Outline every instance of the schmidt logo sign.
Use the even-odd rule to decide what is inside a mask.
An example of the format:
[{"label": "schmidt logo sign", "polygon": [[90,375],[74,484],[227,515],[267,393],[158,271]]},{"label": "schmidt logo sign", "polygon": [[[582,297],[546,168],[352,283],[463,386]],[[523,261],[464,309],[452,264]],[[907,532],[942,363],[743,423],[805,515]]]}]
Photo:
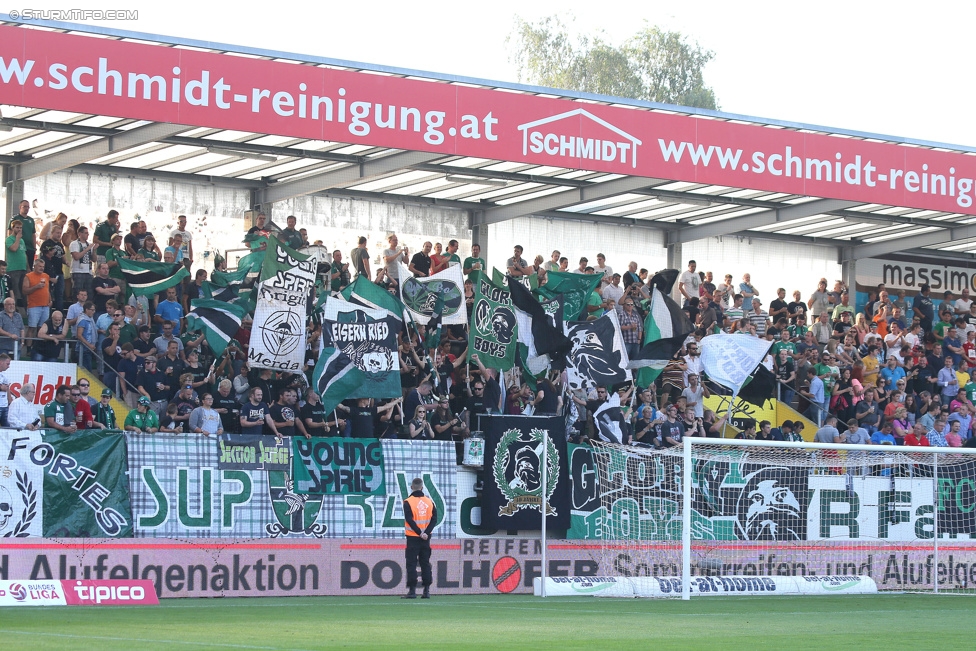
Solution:
[{"label": "schmidt logo sign", "polygon": [[[636,168],[638,146],[642,144],[640,140],[615,126],[583,109],[577,109],[517,126],[523,133],[523,156],[532,153],[599,161],[627,163],[629,159],[632,168]],[[570,120],[578,115],[586,120]],[[593,132],[590,138],[578,134],[583,133],[589,135]],[[559,133],[562,126],[563,133]]]}]

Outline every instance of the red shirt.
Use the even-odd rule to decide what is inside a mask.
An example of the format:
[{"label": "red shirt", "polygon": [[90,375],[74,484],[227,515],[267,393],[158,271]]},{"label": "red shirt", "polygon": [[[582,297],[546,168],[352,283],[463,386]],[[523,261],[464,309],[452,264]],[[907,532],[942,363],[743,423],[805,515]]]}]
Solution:
[{"label": "red shirt", "polygon": [[968,341],[962,344],[963,355],[966,360],[971,362],[976,361],[976,345],[972,342]]},{"label": "red shirt", "polygon": [[75,423],[78,430],[87,429],[91,429],[93,426],[93,415],[87,400],[82,399],[74,404]]},{"label": "red shirt", "polygon": [[929,447],[930,444],[925,434],[923,434],[919,440],[913,432],[906,435],[904,442],[905,446],[910,446]]}]

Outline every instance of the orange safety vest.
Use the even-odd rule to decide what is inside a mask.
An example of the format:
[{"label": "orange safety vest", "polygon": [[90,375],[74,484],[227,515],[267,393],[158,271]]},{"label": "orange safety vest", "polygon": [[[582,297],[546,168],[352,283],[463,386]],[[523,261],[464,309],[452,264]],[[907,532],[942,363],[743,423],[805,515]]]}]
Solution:
[{"label": "orange safety vest", "polygon": [[[404,501],[409,505],[414,521],[420,530],[424,531],[429,524],[433,513],[434,506],[432,500],[426,496],[420,497],[411,496]],[[405,535],[411,537],[420,537],[406,521],[405,522]]]}]

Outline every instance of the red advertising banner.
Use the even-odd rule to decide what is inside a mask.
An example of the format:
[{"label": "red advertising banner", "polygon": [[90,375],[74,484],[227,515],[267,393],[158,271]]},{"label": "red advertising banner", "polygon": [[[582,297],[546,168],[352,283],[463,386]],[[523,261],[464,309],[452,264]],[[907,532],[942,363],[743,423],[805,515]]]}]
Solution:
[{"label": "red advertising banner", "polygon": [[158,605],[159,603],[154,584],[151,580],[62,580],[62,589],[67,605],[100,606],[125,606]]},{"label": "red advertising banner", "polygon": [[0,27],[0,102],[14,105],[395,148],[730,186],[887,205],[976,214],[976,158],[965,154],[649,111],[374,74],[13,27]]},{"label": "red advertising banner", "polygon": [[[388,595],[405,593],[404,542],[361,539],[297,540],[236,540],[224,539],[171,540],[37,539],[0,542],[0,605],[21,605],[36,600],[60,601],[111,604],[151,603],[151,585],[159,597],[359,595]],[[744,542],[716,547],[713,572],[728,576],[870,576],[881,590],[932,589],[937,581],[941,589],[972,589],[976,584],[976,545],[968,541],[941,541],[937,555],[932,545],[879,543],[851,545],[850,541],[812,545]],[[486,538],[478,539],[435,539],[432,544],[433,590],[441,594],[532,593],[534,578],[542,576],[541,540],[528,538]],[[672,544],[589,543],[567,540],[551,540],[547,554],[548,577],[642,576],[671,577],[680,576],[680,548]],[[143,586],[145,599],[136,599],[136,586]],[[121,586],[129,587],[127,601],[118,590]]]}]

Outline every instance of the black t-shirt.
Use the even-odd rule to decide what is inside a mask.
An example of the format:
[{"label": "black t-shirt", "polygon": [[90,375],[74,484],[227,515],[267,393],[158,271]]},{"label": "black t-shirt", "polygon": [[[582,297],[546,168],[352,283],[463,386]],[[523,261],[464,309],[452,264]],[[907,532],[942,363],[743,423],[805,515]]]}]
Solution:
[{"label": "black t-shirt", "polygon": [[164,374],[170,381],[165,383],[170,384],[175,387],[184,371],[185,365],[179,358],[171,359],[169,356],[165,355],[158,358],[157,365],[158,370]]},{"label": "black t-shirt", "polygon": [[167,376],[157,370],[157,371],[150,373],[144,371],[139,374],[135,383],[137,387],[140,386],[148,392],[151,400],[155,402],[160,401],[167,400],[171,392],[167,389],[160,388],[160,385],[172,386],[175,387]]},{"label": "black t-shirt", "polygon": [[199,364],[195,367],[187,365],[183,368],[184,372],[192,375],[194,383],[205,380],[209,373],[209,369],[204,367],[198,363]]},{"label": "black t-shirt", "polygon": [[840,335],[844,335],[851,327],[851,323],[846,323],[842,321],[836,321],[833,326],[833,330],[834,334]]},{"label": "black t-shirt", "polygon": [[[112,371],[117,371],[119,362],[123,359],[120,348],[117,343],[114,343],[110,340],[106,339],[103,343],[103,347],[102,352],[105,363]],[[49,324],[49,332],[51,328]]]},{"label": "black t-shirt", "polygon": [[[769,312],[771,313],[775,311],[780,309],[785,308],[789,309],[788,305],[785,300],[777,299],[772,300],[769,306]],[[784,316],[788,316],[788,314],[779,314],[775,317],[770,317],[776,320]]]},{"label": "black t-shirt", "polygon": [[787,306],[788,312],[792,315],[797,315],[795,316],[790,316],[790,321],[794,326],[796,323],[796,316],[801,314],[805,316],[807,312],[808,306],[801,301],[796,301],[794,302],[790,302]]},{"label": "black t-shirt", "polygon": [[558,403],[558,398],[555,387],[547,378],[538,383],[537,388],[544,392],[544,397],[536,406],[536,414],[555,414]]},{"label": "black t-shirt", "polygon": [[673,422],[666,420],[658,426],[660,442],[661,447],[674,447],[667,440],[669,437],[678,442],[680,442],[685,431],[684,423],[680,420]]},{"label": "black t-shirt", "polygon": [[350,410],[349,418],[351,422],[351,433],[353,438],[375,438],[375,430],[376,408],[372,406],[361,407],[357,405],[353,405]]},{"label": "black t-shirt", "polygon": [[[325,422],[325,412],[323,402],[319,402],[314,405],[307,403],[301,407],[300,414],[302,421],[311,420],[311,422],[316,424]],[[306,427],[307,431],[314,436],[325,436],[326,432],[322,429],[310,429]]]},{"label": "black t-shirt", "polygon": [[111,278],[107,278],[95,277],[92,282],[92,291],[93,295],[91,298],[96,306],[96,312],[101,313],[106,312],[106,304],[109,299],[114,297],[110,295],[102,294],[97,291],[98,288],[110,288],[117,287],[116,281]]},{"label": "black t-shirt", "polygon": [[[155,346],[152,341],[145,341],[140,337],[138,337],[131,342],[134,350],[138,353],[145,354],[155,350]],[[141,355],[137,360],[140,365],[143,364]]]},{"label": "black t-shirt", "polygon": [[[63,269],[65,252],[64,248],[60,242],[52,239],[47,239],[41,245],[40,251],[45,260],[45,273],[52,278],[57,278],[63,276]],[[49,259],[47,255],[51,251],[55,252]]]},{"label": "black t-shirt", "polygon": [[452,427],[449,427],[442,432],[438,432],[438,428],[450,423],[454,420],[454,416],[448,412],[443,418],[439,409],[435,409],[430,419],[430,423],[435,435],[435,439],[438,440],[448,441],[452,440]]},{"label": "black t-shirt", "polygon": [[227,433],[236,433],[239,428],[239,418],[240,406],[237,402],[232,391],[225,397],[218,392],[213,393],[213,409],[226,409],[228,413],[220,413],[223,430]]},{"label": "black t-shirt", "polygon": [[246,426],[242,427],[242,434],[258,435],[262,434],[265,426],[264,420],[265,416],[269,414],[269,409],[268,404],[263,401],[255,405],[249,400],[242,405],[241,416],[250,424]]},{"label": "black t-shirt", "polygon": [[795,366],[793,359],[788,356],[785,362],[781,363],[778,356],[775,361],[776,375],[782,381],[786,382],[794,372]]},{"label": "black t-shirt", "polygon": [[868,412],[873,405],[874,409],[874,412],[864,417],[858,419],[861,426],[865,427],[869,426],[876,427],[880,420],[882,411],[879,405],[875,402],[870,402],[866,400],[862,400],[856,407],[856,415],[859,416]]},{"label": "black t-shirt", "polygon": [[430,257],[421,251],[413,255],[411,262],[415,270],[422,272],[426,275],[429,275],[432,261]]},{"label": "black t-shirt", "polygon": [[[270,414],[277,427],[278,432],[283,436],[295,436],[296,428],[293,422],[297,415],[292,407],[276,403],[270,407]],[[290,425],[283,426],[277,423],[287,422],[291,422]]]},{"label": "black t-shirt", "polygon": [[130,245],[132,249],[136,254],[140,250],[141,244],[138,236],[130,233],[125,235],[123,239],[123,248],[127,250],[126,247]]}]

